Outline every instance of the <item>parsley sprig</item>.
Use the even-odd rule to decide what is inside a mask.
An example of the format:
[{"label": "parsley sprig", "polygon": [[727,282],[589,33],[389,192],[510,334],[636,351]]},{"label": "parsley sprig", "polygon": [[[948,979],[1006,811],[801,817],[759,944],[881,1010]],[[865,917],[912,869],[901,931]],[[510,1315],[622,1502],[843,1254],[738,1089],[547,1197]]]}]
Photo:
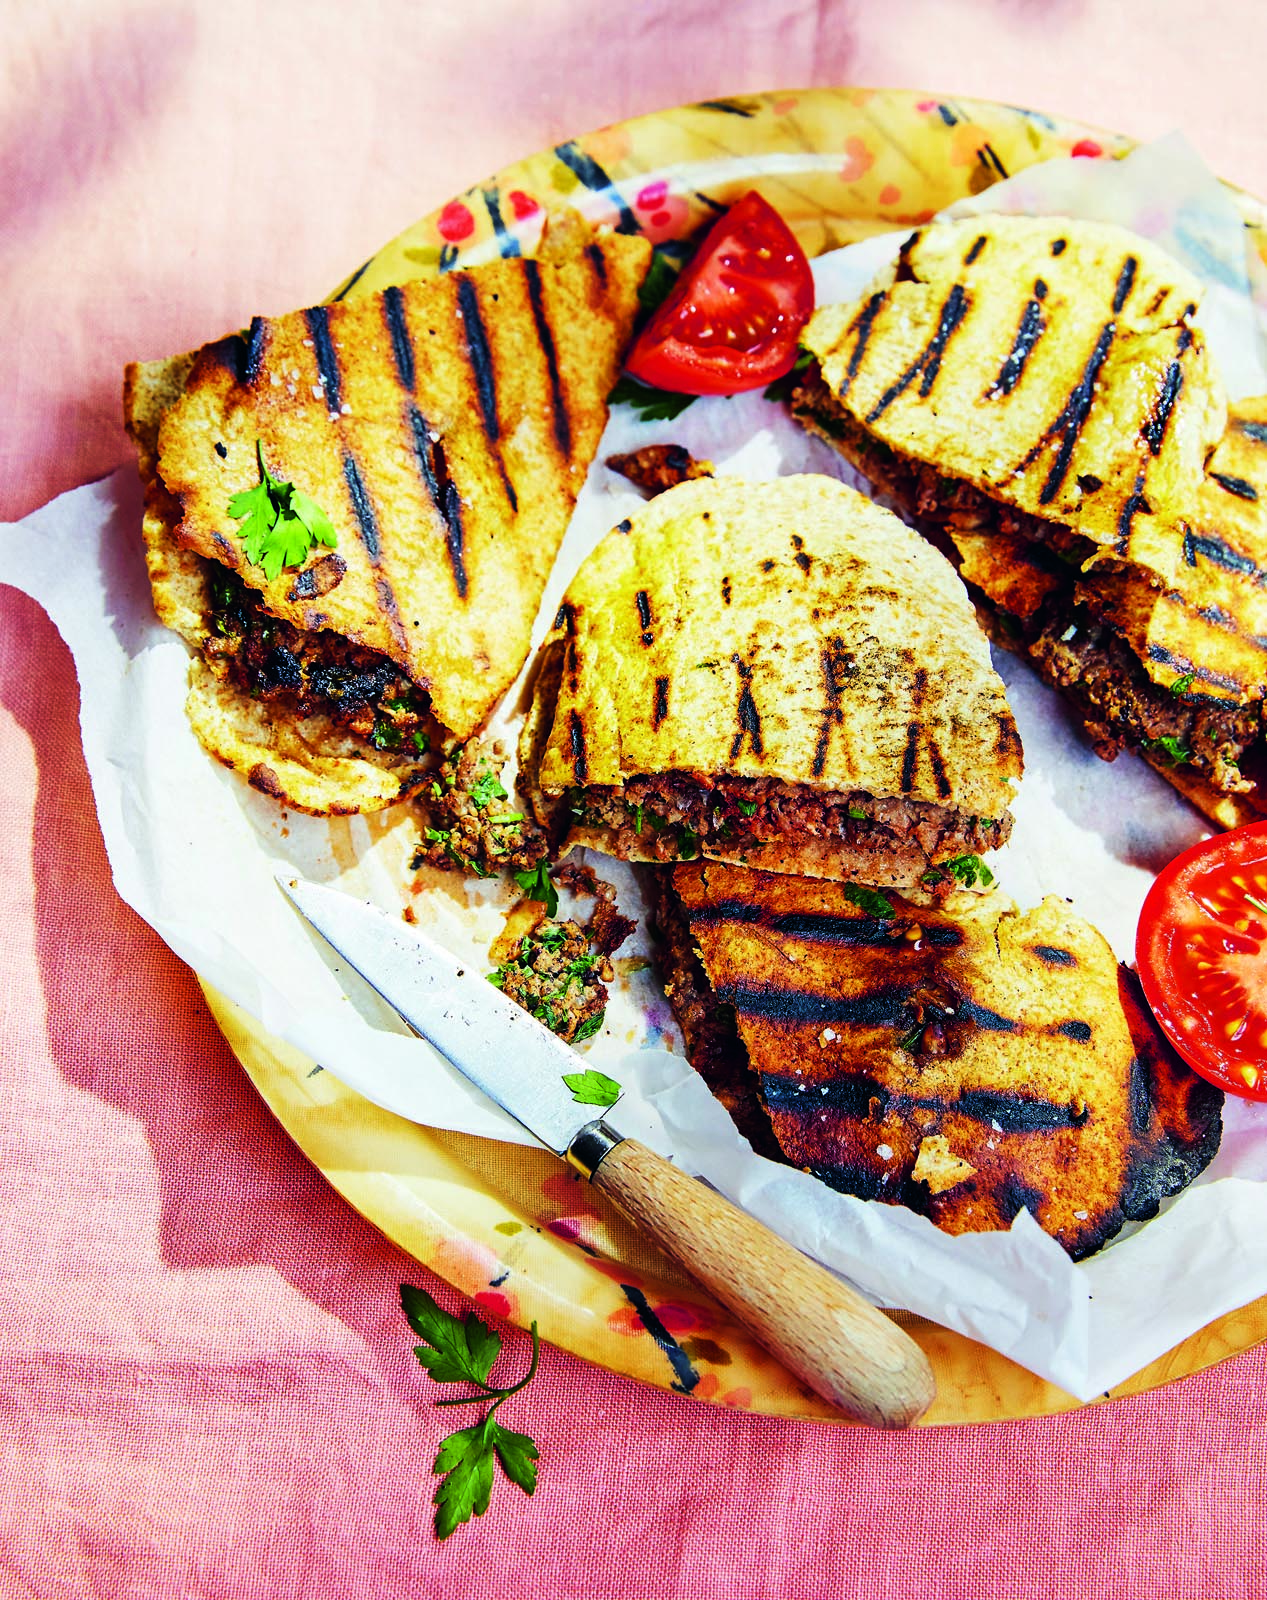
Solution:
[{"label": "parsley sprig", "polygon": [[662,390],[643,384],[625,375],[620,378],[608,397],[608,405],[627,404],[633,408],[640,421],[672,421],[694,402],[696,396]]},{"label": "parsley sprig", "polygon": [[520,1381],[503,1389],[490,1383],[491,1370],[501,1350],[501,1337],[471,1312],[462,1319],[443,1310],[425,1290],[404,1283],[400,1287],[401,1304],[409,1324],[425,1343],[415,1347],[415,1355],[435,1383],[470,1383],[482,1392],[476,1395],[446,1396],[436,1401],[437,1405],[471,1404],[491,1400],[491,1406],[479,1421],[442,1439],[432,1470],[442,1478],[434,1494],[436,1537],[442,1541],[473,1516],[483,1515],[489,1504],[496,1460],[506,1476],[529,1496],[536,1490],[538,1450],[530,1436],[509,1430],[496,1421],[495,1414],[504,1401],[527,1386],[536,1373],[539,1359],[539,1339],[536,1321],[531,1324],[532,1350],[529,1369]]},{"label": "parsley sprig", "polygon": [[246,559],[253,565],[262,566],[268,581],[276,580],[283,568],[301,566],[314,544],[336,547],[337,535],[328,517],[310,496],[290,483],[274,478],[266,466],[262,452],[262,441],[257,439],[256,450],[261,480],[255,487],[236,493],[228,503],[228,514],[242,523],[237,532],[244,539]]},{"label": "parsley sprig", "polygon": [[[621,1083],[594,1069],[587,1069],[586,1071],[563,1075],[563,1082],[571,1092],[574,1101],[583,1104],[610,1108],[621,1095]],[[589,1037],[598,1030],[596,1026],[587,1033],[583,1028],[577,1035],[578,1042],[584,1037]],[[601,1026],[602,1017],[590,1020]]]},{"label": "parsley sprig", "polygon": [[534,868],[527,868],[515,871],[513,875],[516,882],[527,899],[545,903],[547,916],[553,918],[558,908],[558,894],[550,876],[548,863],[543,860]]}]

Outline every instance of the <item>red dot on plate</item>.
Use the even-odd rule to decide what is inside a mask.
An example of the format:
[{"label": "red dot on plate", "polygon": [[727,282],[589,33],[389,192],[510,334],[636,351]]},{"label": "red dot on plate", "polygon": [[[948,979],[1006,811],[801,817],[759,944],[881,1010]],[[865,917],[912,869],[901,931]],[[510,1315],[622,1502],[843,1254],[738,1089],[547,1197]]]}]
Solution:
[{"label": "red dot on plate", "polygon": [[661,210],[654,213],[649,220],[652,226],[660,227],[665,225],[671,221],[671,213],[667,210]]},{"label": "red dot on plate", "polygon": [[438,220],[438,231],[448,242],[457,242],[469,237],[474,230],[474,218],[468,207],[460,201],[451,201],[442,211]]},{"label": "red dot on plate", "polygon": [[638,209],[648,210],[661,207],[668,193],[668,184],[666,180],[660,180],[645,186],[638,194],[635,202]]},{"label": "red dot on plate", "polygon": [[1090,139],[1081,139],[1072,146],[1070,153],[1073,157],[1097,158],[1103,156],[1103,148],[1097,141]]},{"label": "red dot on plate", "polygon": [[889,183],[880,192],[877,198],[879,203],[883,205],[893,205],[901,198],[901,191],[899,187]]},{"label": "red dot on plate", "polygon": [[512,190],[508,196],[514,215],[517,219],[522,220],[535,214],[541,209],[540,203],[532,196],[521,190]]}]

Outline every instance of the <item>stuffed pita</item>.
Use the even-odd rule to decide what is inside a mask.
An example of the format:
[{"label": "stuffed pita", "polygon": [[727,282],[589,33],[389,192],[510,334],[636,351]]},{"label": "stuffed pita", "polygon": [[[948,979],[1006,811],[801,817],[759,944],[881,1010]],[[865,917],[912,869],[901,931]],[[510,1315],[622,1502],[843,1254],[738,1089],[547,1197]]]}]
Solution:
[{"label": "stuffed pita", "polygon": [[726,479],[689,481],[660,494],[599,544],[570,585],[543,653],[521,757],[538,810],[567,848],[583,843],[632,860],[670,861],[698,856],[758,863],[767,870],[940,890],[990,878],[978,854],[1005,841],[1022,757],[1016,727],[966,593],[948,563],[889,513],[832,478],[801,475],[758,484]]}]

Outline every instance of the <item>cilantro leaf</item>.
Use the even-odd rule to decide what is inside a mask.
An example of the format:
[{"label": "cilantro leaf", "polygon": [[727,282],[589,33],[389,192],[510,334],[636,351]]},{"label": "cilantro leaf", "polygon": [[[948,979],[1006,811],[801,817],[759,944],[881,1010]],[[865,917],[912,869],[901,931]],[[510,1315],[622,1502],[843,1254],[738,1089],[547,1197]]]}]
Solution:
[{"label": "cilantro leaf", "polygon": [[739,799],[737,803],[740,810],[746,817],[752,817],[756,812],[758,808],[757,802],[749,801]]},{"label": "cilantro leaf", "polygon": [[545,903],[547,916],[553,917],[558,910],[558,895],[550,876],[548,863],[543,860],[534,868],[527,868],[515,871],[513,877],[526,898]]},{"label": "cilantro leaf", "polygon": [[680,269],[673,267],[665,254],[658,250],[653,252],[650,268],[637,292],[640,309],[645,316],[658,309],[676,284]]},{"label": "cilantro leaf", "polygon": [[310,497],[292,484],[272,477],[264,460],[261,440],[257,439],[256,450],[261,482],[252,488],[233,495],[228,504],[228,514],[242,524],[238,530],[248,562],[263,567],[267,581],[274,581],[284,568],[302,565],[314,543],[335,547],[337,535],[328,517]]},{"label": "cilantro leaf", "polygon": [[842,891],[846,899],[872,917],[883,920],[891,919],[894,915],[893,903],[881,893],[858,885],[845,884]]},{"label": "cilantro leaf", "polygon": [[696,396],[661,390],[643,384],[625,375],[620,378],[608,396],[608,405],[627,404],[631,406],[641,421],[672,421],[695,401]]},{"label": "cilantro leaf", "polygon": [[582,1072],[563,1075],[562,1080],[572,1093],[574,1101],[581,1104],[609,1107],[615,1103],[621,1092],[621,1084],[593,1068]]}]

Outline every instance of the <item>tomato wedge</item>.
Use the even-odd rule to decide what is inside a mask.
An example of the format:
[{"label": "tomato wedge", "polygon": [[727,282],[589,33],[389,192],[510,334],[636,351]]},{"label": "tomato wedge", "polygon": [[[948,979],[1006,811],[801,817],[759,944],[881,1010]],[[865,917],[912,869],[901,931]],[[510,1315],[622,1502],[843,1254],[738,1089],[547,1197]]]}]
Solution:
[{"label": "tomato wedge", "polygon": [[1197,1073],[1231,1092],[1254,1100],[1267,1100],[1267,823],[1256,823],[1210,839],[1181,854],[1162,871],[1145,898],[1137,934],[1136,963],[1145,995],[1169,1041]]},{"label": "tomato wedge", "polygon": [[796,360],[798,336],[814,309],[814,284],[808,261],[787,224],[755,190],[730,207],[716,222],[636,341],[625,366],[637,380],[656,388],[690,394],[730,394],[765,385],[790,371]]}]

